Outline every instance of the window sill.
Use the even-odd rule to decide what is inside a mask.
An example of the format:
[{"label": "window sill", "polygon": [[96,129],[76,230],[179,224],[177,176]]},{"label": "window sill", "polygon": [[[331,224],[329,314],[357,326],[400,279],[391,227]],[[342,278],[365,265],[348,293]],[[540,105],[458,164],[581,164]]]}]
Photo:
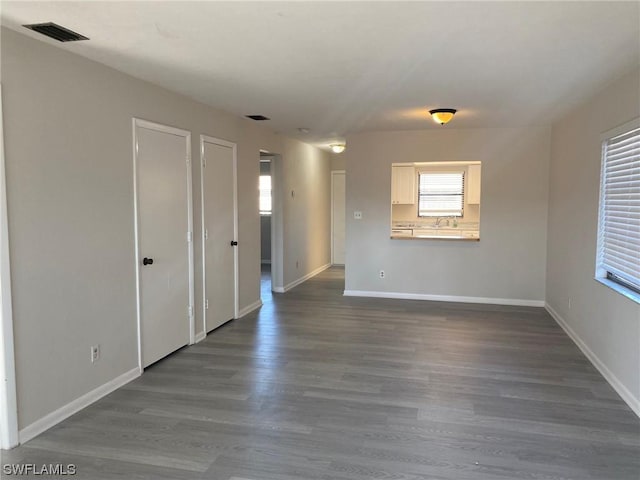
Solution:
[{"label": "window sill", "polygon": [[610,288],[634,302],[640,304],[640,294],[637,293],[624,286],[610,280],[606,278],[602,278],[596,277],[595,280],[600,283]]}]

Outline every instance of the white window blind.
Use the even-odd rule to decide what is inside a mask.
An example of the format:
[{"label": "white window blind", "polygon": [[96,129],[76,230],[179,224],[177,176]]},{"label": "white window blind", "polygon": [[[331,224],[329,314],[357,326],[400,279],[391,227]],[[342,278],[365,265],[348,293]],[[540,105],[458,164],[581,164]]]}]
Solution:
[{"label": "white window blind", "polygon": [[271,176],[269,175],[260,175],[259,180],[259,211],[261,215],[270,215],[272,210],[272,199]]},{"label": "white window blind", "polygon": [[640,294],[640,128],[636,127],[605,141],[603,145],[603,156],[599,224],[597,271],[599,277],[605,277]]},{"label": "white window blind", "polygon": [[419,216],[424,217],[454,216],[459,217],[463,216],[464,196],[464,172],[454,172],[442,173],[424,172],[419,174]]}]

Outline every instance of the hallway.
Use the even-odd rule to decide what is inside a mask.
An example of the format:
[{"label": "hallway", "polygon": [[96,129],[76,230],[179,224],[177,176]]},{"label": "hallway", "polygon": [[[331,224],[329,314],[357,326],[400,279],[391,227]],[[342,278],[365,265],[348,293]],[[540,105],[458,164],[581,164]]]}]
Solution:
[{"label": "hallway", "polygon": [[331,268],[283,295],[263,291],[264,307],[211,333],[203,342],[183,349],[149,368],[144,375],[17,449],[1,453],[3,463],[74,463],[80,479],[135,478],[143,479],[290,480],[314,479],[361,480],[376,478],[473,480],[556,479],[637,480],[640,473],[640,421],[542,308],[512,307],[343,297],[344,268]]}]

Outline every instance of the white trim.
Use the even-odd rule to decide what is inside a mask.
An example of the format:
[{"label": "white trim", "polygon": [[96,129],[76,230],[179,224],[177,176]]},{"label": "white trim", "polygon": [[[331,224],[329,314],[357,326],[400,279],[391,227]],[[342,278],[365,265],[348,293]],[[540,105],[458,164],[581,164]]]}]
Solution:
[{"label": "white trim", "polygon": [[343,265],[345,264],[336,264],[334,258],[334,179],[335,175],[345,175],[345,183],[346,181],[346,170],[331,170],[331,206],[330,231],[331,239],[330,243],[331,251],[331,265]]},{"label": "white trim", "polygon": [[206,161],[204,157],[204,145],[203,136],[201,133],[199,146],[200,150],[200,162],[199,166],[200,170],[200,188],[201,196],[200,200],[201,204],[201,220],[201,246],[202,292],[202,312],[203,330],[206,337],[207,332],[207,303],[206,280],[206,242],[207,230],[205,227],[205,215],[204,170],[205,169],[204,165]]},{"label": "white trim", "polygon": [[207,335],[206,331],[202,331],[202,332],[197,333],[195,337],[195,343],[198,343],[205,339]]},{"label": "white trim", "polygon": [[640,400],[634,396],[605,364],[589,347],[586,343],[570,326],[561,316],[558,312],[553,309],[548,303],[545,303],[545,309],[578,347],[605,379],[635,413],[640,418]]},{"label": "white trim", "polygon": [[140,266],[139,243],[139,224],[137,167],[138,145],[136,129],[137,125],[135,118],[132,118],[132,130],[133,168],[133,175],[134,219],[134,251],[135,269],[136,291],[136,321],[137,337],[138,359],[138,365],[141,371],[143,369],[142,348],[141,308],[141,304],[140,299],[141,295],[140,286]]},{"label": "white trim", "polygon": [[459,161],[444,161],[422,162],[395,162],[391,165],[396,166],[404,166],[425,167],[453,166],[474,165],[481,165],[481,161],[476,160],[470,161],[463,160]]},{"label": "white trim", "polygon": [[272,154],[271,159],[270,171],[272,182],[272,205],[271,228],[271,287],[273,292],[284,291],[283,287],[284,281],[284,193],[284,182],[283,159],[280,154]]},{"label": "white trim", "polygon": [[601,133],[600,137],[601,143],[603,143],[611,139],[629,131],[640,127],[640,116],[633,119],[605,132]]},{"label": "white trim", "polygon": [[606,278],[600,277],[593,278],[599,283],[613,290],[622,295],[628,299],[636,303],[640,304],[640,294],[639,294],[627,287],[619,283],[614,282]]},{"label": "white trim", "polygon": [[263,303],[260,299],[247,306],[242,308],[239,312],[237,318],[241,318],[250,313],[260,308],[263,304]]},{"label": "white trim", "polygon": [[266,265],[268,264],[269,265],[271,264],[271,260],[267,260],[263,259],[261,260],[261,264]]},{"label": "white trim", "polygon": [[344,296],[365,297],[383,298],[413,300],[434,301],[447,302],[468,303],[489,304],[515,306],[544,307],[545,303],[544,300],[510,299],[506,298],[482,297],[459,296],[451,295],[416,294],[392,292],[376,291],[344,290]]},{"label": "white trim", "polygon": [[189,344],[195,344],[195,282],[194,235],[193,206],[193,186],[192,149],[191,132],[187,132],[186,140],[187,146],[187,215],[189,238],[187,245],[188,249],[189,287],[189,305],[190,309],[189,322]]},{"label": "white trim", "polygon": [[190,131],[154,122],[134,117],[133,120],[135,125],[141,128],[171,134],[182,137],[190,137],[191,133]]},{"label": "white trim", "polygon": [[62,407],[48,414],[19,431],[19,441],[22,444],[30,440],[79,411],[133,380],[141,375],[141,369],[136,367],[70,402]]},{"label": "white trim", "polygon": [[[237,193],[238,189],[237,184],[237,145],[232,142],[233,168],[233,208],[234,214],[233,218],[234,224],[234,239],[239,242],[238,210],[238,198]],[[234,318],[238,318],[239,312],[239,250],[240,246],[239,245],[234,248]]]},{"label": "white trim", "polygon": [[141,372],[144,367],[142,349],[142,335],[140,293],[140,245],[138,187],[138,167],[137,162],[138,150],[137,127],[170,134],[185,138],[186,148],[186,157],[185,162],[187,170],[186,178],[187,184],[187,228],[191,236],[187,244],[188,265],[189,287],[188,285],[189,306],[192,306],[192,314],[188,316],[189,326],[189,344],[195,343],[195,317],[194,313],[195,307],[195,295],[193,223],[192,167],[191,142],[191,132],[186,130],[152,122],[134,117],[132,118],[133,146],[134,219],[135,256],[136,292],[136,307],[138,342],[138,362]]},{"label": "white trim", "polygon": [[15,369],[14,343],[11,288],[10,260],[6,187],[5,164],[2,112],[2,92],[0,84],[0,330],[0,448],[7,449],[17,446],[19,441],[17,417],[17,403]]},{"label": "white trim", "polygon": [[[200,158],[201,222],[202,264],[202,304],[203,326],[205,332],[208,331],[207,325],[206,290],[206,243],[205,234],[206,230],[205,221],[205,207],[204,170],[203,165],[205,161],[204,153],[205,143],[223,146],[232,149],[233,189],[233,240],[238,241],[238,219],[237,178],[237,144],[232,142],[206,135],[200,134]],[[234,318],[239,318],[239,245],[233,248],[234,254]]]},{"label": "white trim", "polygon": [[331,267],[331,263],[328,263],[320,267],[286,285],[282,288],[273,288],[273,291],[277,293],[284,293],[299,285],[309,279],[317,275],[323,271]]}]

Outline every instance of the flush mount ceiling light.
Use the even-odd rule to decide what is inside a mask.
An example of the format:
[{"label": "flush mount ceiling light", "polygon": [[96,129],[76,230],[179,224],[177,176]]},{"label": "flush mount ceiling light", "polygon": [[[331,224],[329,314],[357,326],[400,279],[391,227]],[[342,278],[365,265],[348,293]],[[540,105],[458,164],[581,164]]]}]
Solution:
[{"label": "flush mount ceiling light", "polygon": [[331,144],[330,146],[331,150],[335,153],[341,153],[345,150],[346,146],[345,144]]},{"label": "flush mount ceiling light", "polygon": [[435,122],[441,125],[444,125],[449,122],[457,111],[456,109],[442,108],[438,109],[434,109],[429,111],[430,114]]}]

